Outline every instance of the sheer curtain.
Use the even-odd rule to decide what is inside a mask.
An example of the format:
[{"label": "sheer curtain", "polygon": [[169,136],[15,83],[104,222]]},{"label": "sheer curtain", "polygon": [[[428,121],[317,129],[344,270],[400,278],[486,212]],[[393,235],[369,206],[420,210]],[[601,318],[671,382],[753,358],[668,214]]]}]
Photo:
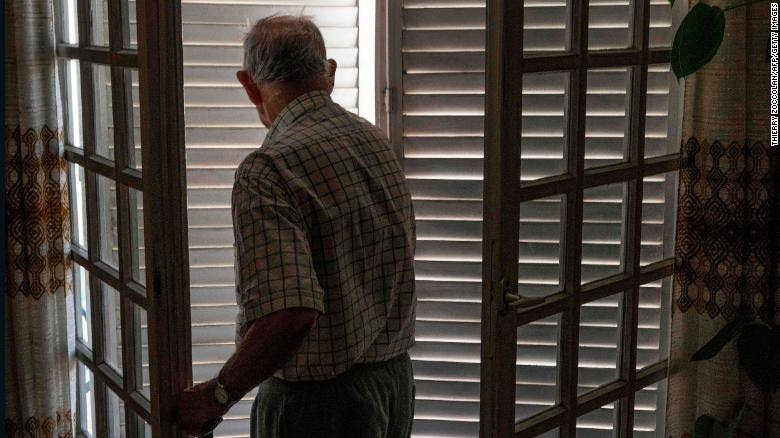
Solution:
[{"label": "sheer curtain", "polygon": [[68,252],[70,237],[65,163],[62,156],[57,91],[57,75],[55,57],[54,16],[52,0],[16,0],[5,2],[5,128],[6,236],[7,242],[5,291],[5,394],[6,404],[5,437],[72,436],[72,402],[75,398],[72,384],[74,375],[71,360],[74,347],[72,324],[72,291],[71,268]]},{"label": "sheer curtain", "polygon": [[771,325],[780,322],[777,265],[780,261],[777,235],[780,222],[778,211],[778,175],[772,156],[778,153],[769,147],[769,66],[765,59],[768,33],[769,5],[759,4],[726,12],[726,34],[722,46],[713,61],[686,81],[676,242],[676,266],[672,314],[671,363],[669,380],[666,436],[675,438],[692,434],[696,419],[704,413],[727,423],[738,400],[746,402],[736,435],[762,437],[780,435],[780,397],[766,397],[756,389],[738,363],[736,342],[731,342],[715,357],[706,361],[690,362],[691,356],[742,310]]}]

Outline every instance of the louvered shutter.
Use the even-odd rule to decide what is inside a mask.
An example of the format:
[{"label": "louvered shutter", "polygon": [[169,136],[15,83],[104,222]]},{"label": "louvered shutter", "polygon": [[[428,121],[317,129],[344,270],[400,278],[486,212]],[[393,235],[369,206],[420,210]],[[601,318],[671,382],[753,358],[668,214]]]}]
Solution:
[{"label": "louvered shutter", "polygon": [[[328,56],[338,62],[334,100],[351,111],[358,112],[358,87],[360,76],[358,67],[359,13],[358,0],[269,0],[233,2],[220,0],[202,1],[184,1],[182,5],[188,200],[192,304],[193,375],[196,382],[213,377],[234,350],[235,321],[237,310],[235,298],[232,220],[230,213],[230,196],[235,170],[242,159],[261,144],[266,131],[235,77],[242,64],[242,39],[251,24],[260,18],[274,14],[308,15],[319,25],[324,37]],[[214,436],[248,436],[253,392],[232,408]]]},{"label": "louvered shutter", "polygon": [[[416,265],[418,299],[417,346],[412,350],[417,388],[414,436],[477,437],[479,425],[480,332],[485,20],[483,0],[405,0],[402,7],[402,131],[404,166],[415,204],[418,226]],[[524,77],[522,179],[529,180],[562,173],[565,141],[567,73],[548,73]],[[622,161],[627,136],[630,72],[626,69],[588,71],[588,102],[586,114],[586,168]],[[549,295],[560,290],[561,197],[528,202],[521,205],[519,292],[531,296]],[[556,404],[558,319],[548,318],[518,328],[516,416],[521,419]],[[583,282],[620,272],[623,184],[585,190],[583,237]],[[580,319],[580,393],[615,380],[619,341],[618,295],[585,305]],[[568,10],[566,1],[526,0],[524,46],[527,51],[564,51]],[[662,258],[663,244],[671,235],[664,225],[670,217],[668,181],[663,175],[645,180],[642,264]],[[589,45],[592,50],[626,47],[630,41],[631,2],[618,0],[590,1]],[[677,122],[668,117],[670,72],[667,66],[650,66],[646,155],[653,156],[667,153],[670,126]],[[664,321],[661,315],[661,282],[644,286],[641,295],[638,363],[643,366],[663,358]],[[654,386],[637,394],[635,435],[653,437],[664,414],[657,412],[661,396]],[[651,46],[670,46],[671,13],[667,3],[655,0],[651,6]],[[608,406],[580,419],[578,426],[586,436],[612,436],[612,409]]]}]

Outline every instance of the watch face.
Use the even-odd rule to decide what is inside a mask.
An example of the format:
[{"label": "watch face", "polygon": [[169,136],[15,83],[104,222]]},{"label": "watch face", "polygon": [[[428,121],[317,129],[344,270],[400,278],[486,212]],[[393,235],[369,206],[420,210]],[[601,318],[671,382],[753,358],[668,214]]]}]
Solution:
[{"label": "watch face", "polygon": [[230,396],[224,388],[220,386],[216,386],[214,392],[215,398],[217,402],[223,405],[227,404],[230,400]]}]

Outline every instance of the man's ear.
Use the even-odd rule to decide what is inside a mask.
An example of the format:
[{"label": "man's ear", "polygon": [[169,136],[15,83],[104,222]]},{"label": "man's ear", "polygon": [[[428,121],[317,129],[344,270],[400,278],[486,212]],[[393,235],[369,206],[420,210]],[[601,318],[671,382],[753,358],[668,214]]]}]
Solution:
[{"label": "man's ear", "polygon": [[262,97],[258,88],[258,87],[252,79],[248,72],[245,70],[239,70],[236,74],[238,80],[242,85],[245,90],[250,101],[256,106],[260,106],[262,102]]},{"label": "man's ear", "polygon": [[328,81],[329,85],[328,92],[330,93],[332,92],[335,85],[335,75],[337,68],[337,62],[333,59],[328,59],[327,62],[329,64]]}]

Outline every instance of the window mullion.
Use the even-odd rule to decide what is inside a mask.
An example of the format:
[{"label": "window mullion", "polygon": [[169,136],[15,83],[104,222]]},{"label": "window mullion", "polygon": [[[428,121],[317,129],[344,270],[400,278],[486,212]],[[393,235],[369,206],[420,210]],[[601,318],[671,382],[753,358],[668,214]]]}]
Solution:
[{"label": "window mullion", "polygon": [[522,28],[513,24],[523,22],[523,3],[497,0],[489,3],[487,8],[488,20],[486,48],[484,170],[483,221],[482,276],[482,340],[480,394],[480,436],[511,436],[514,432],[515,420],[517,336],[515,311],[507,306],[505,293],[517,293],[518,285],[520,156],[522,89],[522,56],[507,56],[507,53],[521,53],[523,45]]},{"label": "window mullion", "polygon": [[584,186],[585,115],[587,88],[588,4],[587,0],[577,0],[572,3],[570,22],[570,47],[577,57],[576,70],[570,74],[569,112],[570,116],[566,138],[570,139],[564,152],[567,171],[574,179],[572,190],[566,194],[566,202],[562,205],[565,221],[562,251],[562,282],[565,292],[572,297],[562,315],[560,336],[559,340],[558,401],[566,410],[559,434],[561,438],[574,438],[576,434],[579,330],[580,320],[580,306],[582,243],[582,226]]},{"label": "window mullion", "polygon": [[619,375],[621,380],[627,382],[629,390],[625,396],[619,400],[617,408],[618,418],[618,436],[632,436],[634,403],[634,390],[636,375],[636,365],[638,326],[638,313],[640,278],[639,269],[639,262],[641,247],[642,193],[643,187],[641,177],[628,182],[625,198],[623,203],[624,207],[625,226],[623,232],[623,237],[625,244],[623,250],[624,254],[622,262],[627,273],[632,274],[632,287],[623,294],[621,305],[620,331],[621,339],[619,350]]},{"label": "window mullion", "polygon": [[144,194],[144,243],[147,272],[147,310],[151,390],[151,427],[155,436],[177,437],[183,435],[167,414],[176,394],[192,382],[192,371],[188,242],[183,80],[181,3],[176,1],[158,0],[146,0],[137,2],[139,73],[140,86],[141,130]]},{"label": "window mullion", "polygon": [[[84,158],[86,162],[90,162],[91,157],[94,156],[96,149],[95,116],[94,105],[94,84],[93,67],[91,63],[80,60],[79,64],[81,87],[82,137],[84,152]],[[97,257],[97,251],[93,254]]]},{"label": "window mullion", "polygon": [[96,418],[95,424],[96,428],[95,433],[96,437],[109,437],[111,428],[109,422],[110,413],[108,407],[108,391],[107,386],[101,377],[98,377],[99,372],[96,367],[93,371],[93,378],[95,402],[95,420]]},{"label": "window mullion", "polygon": [[629,389],[627,395],[619,400],[617,405],[618,437],[628,437],[633,435],[638,326],[638,313],[640,282],[640,266],[642,223],[643,175],[647,97],[649,25],[649,0],[634,0],[633,23],[633,46],[641,50],[640,64],[632,68],[632,89],[628,108],[630,112],[628,161],[639,169],[636,178],[629,181],[626,195],[624,216],[626,226],[624,232],[625,245],[622,262],[626,271],[633,275],[632,288],[623,295],[623,306],[619,371],[620,378],[628,383]]},{"label": "window mullion", "polygon": [[586,69],[574,73],[571,87],[572,94],[571,107],[574,120],[570,127],[569,159],[575,159],[579,164],[570,167],[570,172],[574,169],[575,177],[574,191],[567,193],[564,205],[565,231],[563,247],[563,284],[565,292],[572,297],[563,313],[559,343],[559,386],[559,403],[566,408],[565,418],[560,430],[560,437],[575,437],[578,370],[578,360],[581,276],[583,197],[582,173],[584,162],[584,112],[586,88]]},{"label": "window mullion", "polygon": [[[106,331],[103,308],[103,293],[100,280],[92,271],[88,272],[91,301],[93,364],[92,370],[95,395],[95,414],[96,436],[108,436],[109,428],[109,420],[108,403],[105,384],[100,370],[99,365],[105,362],[105,335]],[[95,190],[96,186],[96,174],[89,172],[87,179],[87,188],[89,237],[90,253],[99,249],[97,241],[98,237],[98,230],[92,225],[97,218],[97,206]]]},{"label": "window mullion", "polygon": [[82,48],[90,45],[92,29],[91,27],[90,0],[77,0],[77,10],[78,32],[78,44],[80,48]]}]

